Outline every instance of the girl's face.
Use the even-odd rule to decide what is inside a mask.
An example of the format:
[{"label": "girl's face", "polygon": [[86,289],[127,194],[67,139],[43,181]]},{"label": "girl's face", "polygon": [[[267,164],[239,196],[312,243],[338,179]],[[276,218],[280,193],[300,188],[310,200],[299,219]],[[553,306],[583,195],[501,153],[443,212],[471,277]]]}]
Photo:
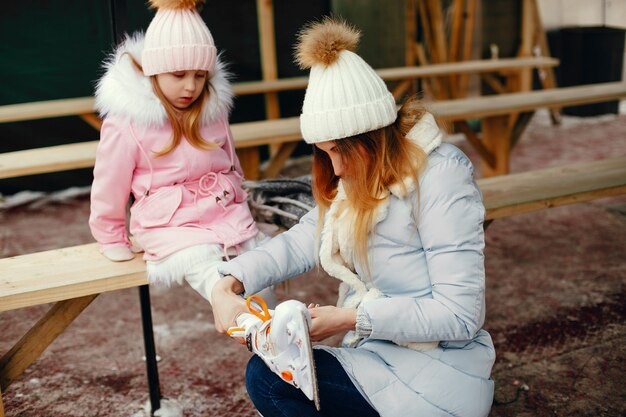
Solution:
[{"label": "girl's face", "polygon": [[335,176],[340,177],[345,173],[344,161],[342,157],[339,153],[335,145],[335,141],[327,141],[314,144],[316,147],[326,153],[330,159],[332,164]]},{"label": "girl's face", "polygon": [[156,75],[157,82],[163,94],[170,104],[179,110],[183,110],[189,107],[200,95],[205,85],[207,75],[206,71],[199,71],[193,70],[191,71],[180,71],[160,74]]}]

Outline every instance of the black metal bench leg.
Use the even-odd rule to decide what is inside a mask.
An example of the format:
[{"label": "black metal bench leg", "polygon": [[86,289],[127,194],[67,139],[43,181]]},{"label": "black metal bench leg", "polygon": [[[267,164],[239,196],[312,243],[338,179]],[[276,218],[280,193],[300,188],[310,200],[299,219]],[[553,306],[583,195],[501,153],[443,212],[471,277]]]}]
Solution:
[{"label": "black metal bench leg", "polygon": [[148,382],[151,407],[151,415],[160,408],[160,401],[161,397],[157,363],[153,331],[149,289],[148,285],[139,286],[144,341]]}]

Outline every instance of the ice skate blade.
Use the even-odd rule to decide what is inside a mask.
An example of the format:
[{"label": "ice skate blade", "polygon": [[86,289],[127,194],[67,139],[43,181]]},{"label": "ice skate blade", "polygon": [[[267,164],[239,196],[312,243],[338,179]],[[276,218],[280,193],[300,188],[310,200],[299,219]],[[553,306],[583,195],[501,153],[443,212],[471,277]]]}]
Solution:
[{"label": "ice skate blade", "polygon": [[315,363],[313,354],[308,325],[307,318],[304,312],[301,312],[301,318],[307,330],[304,336],[306,340],[304,341],[310,360],[311,373],[312,391],[313,401],[317,411],[320,411],[320,400],[319,395],[318,386]]}]

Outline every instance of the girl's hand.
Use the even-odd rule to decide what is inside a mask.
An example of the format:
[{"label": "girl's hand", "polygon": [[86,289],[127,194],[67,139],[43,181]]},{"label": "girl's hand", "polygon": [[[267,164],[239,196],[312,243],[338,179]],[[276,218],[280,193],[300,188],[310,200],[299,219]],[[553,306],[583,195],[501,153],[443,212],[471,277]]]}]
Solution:
[{"label": "girl's hand", "polygon": [[216,283],[211,294],[211,302],[213,310],[215,328],[218,333],[225,333],[228,329],[236,324],[236,318],[240,313],[248,311],[244,300],[239,294],[243,292],[243,284],[238,280],[231,276],[226,276]]},{"label": "girl's hand", "polygon": [[326,338],[347,330],[355,330],[356,322],[356,309],[352,308],[340,308],[333,306],[323,306],[321,307],[309,305],[309,309],[312,319],[312,324],[310,330],[310,336],[312,341],[320,341]]}]

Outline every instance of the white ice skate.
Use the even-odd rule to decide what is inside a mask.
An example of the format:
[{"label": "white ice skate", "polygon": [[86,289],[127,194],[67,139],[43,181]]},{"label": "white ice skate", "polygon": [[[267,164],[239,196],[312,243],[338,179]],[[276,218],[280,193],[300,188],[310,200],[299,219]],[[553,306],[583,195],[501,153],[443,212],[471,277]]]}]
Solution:
[{"label": "white ice skate", "polygon": [[227,333],[233,337],[243,338],[249,350],[261,357],[268,367],[284,381],[299,389],[313,402],[318,410],[320,409],[316,375],[309,333],[311,322],[310,312],[304,304],[296,300],[290,300],[280,303],[275,310],[268,310],[264,300],[256,296],[251,296],[246,301],[250,313],[243,313],[237,317],[237,327],[231,327]]}]

